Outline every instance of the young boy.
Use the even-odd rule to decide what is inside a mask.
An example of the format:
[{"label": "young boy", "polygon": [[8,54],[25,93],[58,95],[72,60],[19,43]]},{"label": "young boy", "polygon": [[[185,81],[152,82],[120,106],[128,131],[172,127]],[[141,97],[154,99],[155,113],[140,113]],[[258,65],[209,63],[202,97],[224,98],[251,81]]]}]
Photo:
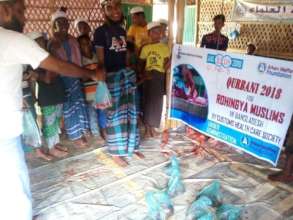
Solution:
[{"label": "young boy", "polygon": [[161,120],[163,103],[163,98],[166,93],[166,65],[169,60],[170,56],[170,51],[167,45],[161,42],[161,24],[158,22],[154,22],[147,24],[148,32],[151,43],[143,47],[140,56],[140,66],[145,80],[144,85],[143,100],[143,114],[144,122],[146,126],[146,130],[145,137],[153,137],[156,135],[155,128],[159,128]]},{"label": "young boy", "polygon": [[[60,129],[62,114],[62,108],[65,98],[65,93],[63,84],[61,78],[55,74],[44,70],[40,68],[35,71],[38,75],[38,84],[39,88],[38,93],[38,103],[41,108],[42,118],[42,131],[46,144],[49,149],[49,155],[47,155],[48,161],[51,156],[58,158],[66,157],[68,153],[68,149],[60,144],[60,136],[59,136],[61,129]],[[42,33],[31,33],[27,35],[29,35],[31,39],[35,40],[39,45],[43,49],[47,50],[47,41]]]},{"label": "young boy", "polygon": [[74,25],[75,28],[78,32],[78,36],[80,36],[85,35],[90,36],[91,30],[91,28],[87,20],[88,19],[83,18],[79,18],[75,20]]},{"label": "young boy", "polygon": [[249,42],[247,45],[246,54],[249,55],[255,55],[255,52],[257,48],[256,47],[253,43]]},{"label": "young boy", "polygon": [[[90,80],[85,82],[84,83],[84,87],[86,98],[90,123],[90,127],[92,134],[98,134],[97,123],[98,122],[101,137],[105,140],[106,138],[106,115],[105,111],[99,109],[95,110],[94,104],[96,85],[97,87],[98,83]],[[80,46],[82,58],[82,63],[83,67],[94,70],[97,68],[98,62],[97,55],[92,50],[92,43],[89,36],[87,35],[83,35],[78,38],[78,41],[80,45]]]},{"label": "young boy", "polygon": [[228,47],[228,44],[229,40],[225,35],[221,34],[221,31],[225,24],[225,16],[221,14],[220,15],[216,15],[213,19],[214,23],[214,27],[215,29],[213,32],[203,36],[201,43],[201,47],[207,48],[210,49],[214,49],[219,50],[226,51]]},{"label": "young boy", "polygon": [[141,7],[140,6],[132,8],[130,12],[132,20],[132,24],[129,29],[127,33],[127,37],[128,41],[132,42],[135,44],[137,53],[140,51],[141,47],[147,43],[148,43],[149,39],[148,38],[147,23],[145,17],[144,9]]}]

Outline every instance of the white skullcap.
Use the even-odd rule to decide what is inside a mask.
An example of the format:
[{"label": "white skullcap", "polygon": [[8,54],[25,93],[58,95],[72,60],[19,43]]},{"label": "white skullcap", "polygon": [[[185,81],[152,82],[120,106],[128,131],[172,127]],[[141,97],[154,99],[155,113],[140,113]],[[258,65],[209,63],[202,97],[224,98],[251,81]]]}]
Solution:
[{"label": "white skullcap", "polygon": [[59,10],[55,12],[55,13],[51,15],[51,21],[52,23],[55,22],[56,19],[61,18],[67,18],[67,16],[65,12]]},{"label": "white skullcap", "polygon": [[144,11],[144,9],[142,7],[138,6],[137,7],[133,7],[130,11],[130,14],[143,13]]},{"label": "white skullcap", "polygon": [[35,40],[39,38],[44,37],[43,33],[39,32],[30,32],[26,34],[26,36],[33,40]]},{"label": "white skullcap", "polygon": [[88,20],[84,18],[79,18],[75,20],[74,22],[74,26],[77,30],[78,26],[78,25],[80,22],[84,22],[88,24]]},{"label": "white skullcap", "polygon": [[159,22],[161,24],[168,25],[168,20],[164,19],[159,19],[158,23]]},{"label": "white skullcap", "polygon": [[149,24],[148,22],[147,29],[148,30],[150,30],[157,27],[161,27],[161,24],[158,22],[150,22]]},{"label": "white skullcap", "polygon": [[108,3],[114,2],[115,3],[121,3],[121,0],[100,0],[100,4],[103,6],[107,4]]},{"label": "white skullcap", "polygon": [[103,5],[104,5],[109,1],[107,0],[100,0],[100,4]]}]

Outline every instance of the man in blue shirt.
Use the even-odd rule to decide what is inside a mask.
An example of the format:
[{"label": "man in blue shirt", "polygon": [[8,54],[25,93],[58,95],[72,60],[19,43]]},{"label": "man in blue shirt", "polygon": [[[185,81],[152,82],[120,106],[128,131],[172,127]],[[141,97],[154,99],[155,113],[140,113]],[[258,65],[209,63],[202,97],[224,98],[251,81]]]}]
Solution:
[{"label": "man in blue shirt", "polygon": [[225,24],[225,16],[221,14],[220,15],[216,15],[213,19],[214,23],[214,27],[215,29],[213,32],[203,36],[201,43],[201,47],[210,49],[214,49],[219,50],[226,51],[228,47],[228,44],[229,40],[225,35],[221,34],[221,31]]}]

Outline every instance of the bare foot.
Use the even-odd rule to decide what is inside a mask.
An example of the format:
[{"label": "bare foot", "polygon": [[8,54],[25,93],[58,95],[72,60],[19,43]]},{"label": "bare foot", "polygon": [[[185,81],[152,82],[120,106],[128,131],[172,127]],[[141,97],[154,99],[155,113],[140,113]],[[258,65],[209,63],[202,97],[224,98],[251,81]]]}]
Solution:
[{"label": "bare foot", "polygon": [[88,133],[85,133],[83,137],[81,139],[86,143],[88,143],[91,139],[93,136],[92,134],[87,132]]},{"label": "bare foot", "polygon": [[112,156],[113,159],[116,164],[122,167],[127,167],[128,165],[128,164],[122,157],[118,156]]},{"label": "bare foot", "polygon": [[37,148],[35,152],[36,157],[39,158],[40,158],[46,161],[50,161],[54,158],[53,157],[43,152],[41,148]]},{"label": "bare foot", "polygon": [[81,138],[81,139],[76,140],[74,141],[75,145],[76,148],[79,149],[84,149],[89,147],[85,141]]},{"label": "bare foot", "polygon": [[59,143],[60,144],[56,144],[55,147],[57,149],[61,151],[68,152],[68,148],[64,146]]},{"label": "bare foot", "polygon": [[156,132],[157,131],[153,128],[151,128],[151,135],[152,137],[156,137],[160,135],[160,133]]},{"label": "bare foot", "polygon": [[144,159],[145,158],[144,154],[141,154],[143,153],[136,151],[138,152],[133,153],[140,159]]},{"label": "bare foot", "polygon": [[144,139],[148,139],[152,137],[150,132],[148,131],[146,131],[144,135]]},{"label": "bare foot", "polygon": [[280,173],[273,174],[268,176],[268,179],[272,181],[276,181],[286,183],[292,183],[293,181],[293,175],[290,175],[283,172],[278,172]]},{"label": "bare foot", "polygon": [[53,148],[49,150],[49,154],[53,156],[54,157],[59,158],[63,158],[67,156],[68,154],[67,152],[61,151],[54,147],[55,148]]},{"label": "bare foot", "polygon": [[106,129],[102,128],[100,128],[100,135],[104,141],[105,139],[106,141],[107,137]]}]

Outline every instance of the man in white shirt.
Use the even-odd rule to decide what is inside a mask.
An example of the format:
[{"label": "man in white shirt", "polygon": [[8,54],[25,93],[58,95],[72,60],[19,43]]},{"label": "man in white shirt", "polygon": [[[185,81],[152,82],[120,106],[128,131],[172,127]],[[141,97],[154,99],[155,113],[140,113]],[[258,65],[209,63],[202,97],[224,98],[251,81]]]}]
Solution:
[{"label": "man in white shirt", "polygon": [[34,42],[24,35],[17,32],[22,32],[25,20],[24,15],[25,8],[24,5],[24,0],[0,0],[0,99],[1,103],[0,114],[0,171],[1,175],[0,186],[0,204],[1,210],[0,215],[0,219],[15,220],[32,220],[31,198],[28,173],[21,144],[20,137],[22,130],[22,96],[21,83],[22,79],[23,65],[30,65],[34,68],[40,67],[64,75],[74,77],[85,77],[103,79],[102,73],[97,77],[94,71],[85,70],[79,67],[59,60],[51,56]]}]

